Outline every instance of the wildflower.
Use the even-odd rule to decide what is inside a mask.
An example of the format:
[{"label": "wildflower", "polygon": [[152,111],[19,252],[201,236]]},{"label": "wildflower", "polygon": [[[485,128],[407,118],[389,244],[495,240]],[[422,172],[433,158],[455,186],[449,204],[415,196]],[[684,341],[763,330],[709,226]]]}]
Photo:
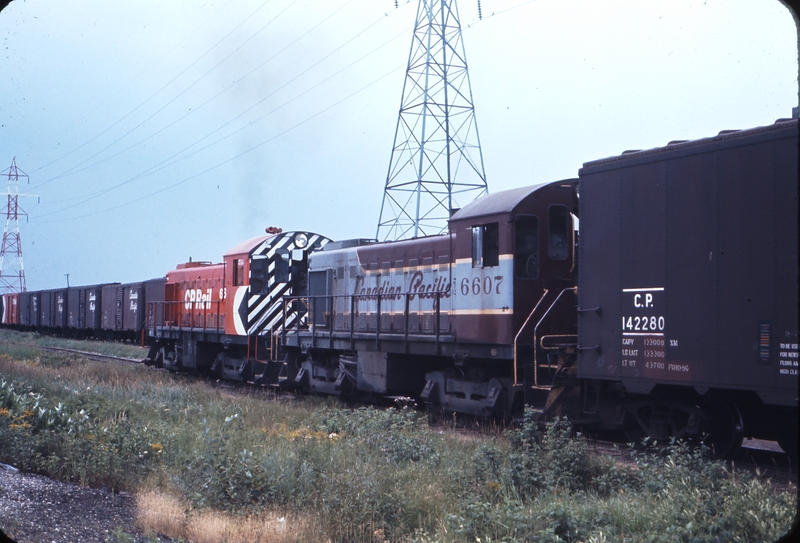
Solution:
[{"label": "wildflower", "polygon": [[27,423],[23,423],[19,424],[15,423],[13,423],[9,425],[10,430],[11,429],[28,429],[32,427],[31,424]]},{"label": "wildflower", "polygon": [[162,445],[159,443],[151,443],[151,449],[157,453],[160,453],[163,449],[163,445]]}]

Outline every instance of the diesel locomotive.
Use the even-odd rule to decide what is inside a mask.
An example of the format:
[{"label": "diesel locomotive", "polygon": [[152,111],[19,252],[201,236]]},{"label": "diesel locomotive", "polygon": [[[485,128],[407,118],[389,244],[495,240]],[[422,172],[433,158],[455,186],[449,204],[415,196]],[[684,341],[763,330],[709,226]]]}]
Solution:
[{"label": "diesel locomotive", "polygon": [[[146,363],[173,370],[210,372],[222,378],[321,393],[374,398],[409,397],[440,411],[510,418],[528,405],[544,418],[561,415],[584,427],[624,431],[630,439],[705,438],[716,456],[734,454],[746,436],[774,440],[796,458],[798,387],[798,118],[752,129],[720,132],[717,136],[635,151],[583,164],[577,178],[493,193],[454,211],[446,234],[391,242],[362,239],[333,241],[313,232],[283,232],[275,228],[228,251],[220,264],[187,261],[161,279],[132,286],[114,285],[4,296],[3,324],[84,333],[93,326],[110,334],[138,336],[151,346]],[[124,316],[135,293],[137,311],[128,330]],[[91,304],[103,310],[97,315],[87,313]]]}]

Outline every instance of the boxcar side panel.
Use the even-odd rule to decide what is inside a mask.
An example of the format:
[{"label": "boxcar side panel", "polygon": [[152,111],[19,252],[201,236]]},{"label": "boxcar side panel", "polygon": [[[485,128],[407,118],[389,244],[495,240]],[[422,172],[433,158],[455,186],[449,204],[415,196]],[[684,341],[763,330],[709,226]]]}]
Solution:
[{"label": "boxcar side panel", "polygon": [[768,404],[797,405],[797,125],[795,121],[589,163],[581,171],[581,225],[579,297],[579,376],[598,379],[619,379],[630,392],[648,393],[657,384],[685,384],[704,394],[710,388],[754,391]]}]

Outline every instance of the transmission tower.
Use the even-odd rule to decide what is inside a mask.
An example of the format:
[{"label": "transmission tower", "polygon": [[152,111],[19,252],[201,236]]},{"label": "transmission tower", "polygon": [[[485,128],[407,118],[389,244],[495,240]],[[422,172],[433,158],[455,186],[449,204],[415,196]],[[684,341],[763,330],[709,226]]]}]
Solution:
[{"label": "transmission tower", "polygon": [[446,229],[450,214],[463,205],[488,192],[457,5],[455,0],[419,0],[416,20],[398,120],[377,231],[377,239],[394,240],[440,233]]},{"label": "transmission tower", "polygon": [[0,250],[0,294],[23,292],[27,291],[22,256],[22,245],[20,240],[19,223],[19,215],[28,216],[19,206],[19,196],[34,196],[19,193],[19,178],[29,179],[28,175],[17,167],[15,157],[10,167],[1,174],[8,176],[8,182],[5,231],[3,235],[2,246]]}]

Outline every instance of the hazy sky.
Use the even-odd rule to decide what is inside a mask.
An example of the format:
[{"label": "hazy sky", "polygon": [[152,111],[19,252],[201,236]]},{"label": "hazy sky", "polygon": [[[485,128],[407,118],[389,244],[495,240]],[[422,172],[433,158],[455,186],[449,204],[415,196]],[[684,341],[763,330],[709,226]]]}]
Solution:
[{"label": "hazy sky", "polygon": [[[0,14],[0,172],[10,166],[13,157],[31,179],[20,191],[40,196],[20,200],[30,219],[20,222],[28,289],[64,286],[68,272],[72,285],[159,277],[186,259],[219,261],[225,251],[271,226],[317,232],[335,239],[374,236],[393,142],[417,1],[369,0],[136,1],[80,0],[13,0]],[[797,29],[790,10],[776,0],[581,0],[482,0],[483,21],[478,19],[477,0],[462,0],[459,5],[489,192],[575,176],[582,163],[633,149],[661,146],[672,140],[712,136],[721,131],[771,124],[798,105]]]}]

